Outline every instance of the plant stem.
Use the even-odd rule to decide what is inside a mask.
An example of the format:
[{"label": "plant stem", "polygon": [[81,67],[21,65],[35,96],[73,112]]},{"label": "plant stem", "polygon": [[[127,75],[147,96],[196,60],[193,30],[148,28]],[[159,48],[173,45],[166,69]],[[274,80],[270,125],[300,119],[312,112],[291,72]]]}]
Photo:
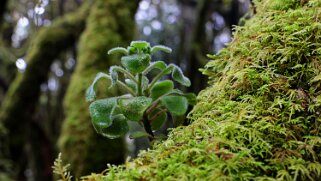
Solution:
[{"label": "plant stem", "polygon": [[146,110],[147,115],[148,114],[155,109],[158,105],[160,101],[159,100],[158,98],[157,100],[153,102],[151,106]]},{"label": "plant stem", "polygon": [[124,89],[133,96],[135,96],[135,92],[122,82],[121,81],[117,81],[116,84],[117,85],[120,87],[122,87]]},{"label": "plant stem", "polygon": [[[133,96],[135,96],[135,92],[125,84],[122,82],[118,80],[117,79],[116,85],[117,85],[125,90]],[[112,81],[111,77],[108,75],[104,76],[104,77],[110,80],[111,81]]]},{"label": "plant stem", "polygon": [[133,75],[129,72],[128,72],[125,70],[119,67],[115,67],[114,69],[122,73],[128,77],[130,79],[137,83],[137,81]]},{"label": "plant stem", "polygon": [[150,122],[151,123],[163,113],[167,111],[167,109],[163,109],[156,114],[149,120]]},{"label": "plant stem", "polygon": [[146,113],[144,113],[143,120],[142,120],[144,127],[145,131],[151,136],[148,137],[150,142],[152,142],[154,140],[154,136],[153,132],[151,128],[151,125],[148,119],[148,117]]},{"label": "plant stem", "polygon": [[142,96],[143,95],[142,92],[142,75],[143,77],[142,73],[139,73],[138,76],[138,85],[137,92],[137,96]]}]

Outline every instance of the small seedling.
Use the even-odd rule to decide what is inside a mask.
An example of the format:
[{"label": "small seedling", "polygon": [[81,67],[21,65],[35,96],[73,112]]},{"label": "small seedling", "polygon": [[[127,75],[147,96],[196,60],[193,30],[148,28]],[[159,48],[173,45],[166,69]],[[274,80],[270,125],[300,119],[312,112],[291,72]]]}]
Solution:
[{"label": "small seedling", "polygon": [[[138,132],[132,133],[132,137],[148,136],[150,140],[154,139],[153,130],[159,130],[167,118],[168,111],[173,116],[182,116],[187,112],[188,104],[194,105],[195,101],[195,96],[192,92],[186,94],[179,90],[174,88],[174,83],[170,80],[160,80],[166,75],[171,74],[173,80],[184,86],[190,86],[191,84],[189,79],[183,75],[182,70],[177,66],[173,64],[167,65],[162,61],[151,62],[151,57],[155,52],[160,51],[171,53],[171,49],[161,45],[151,47],[149,43],[144,41],[133,41],[127,49],[120,47],[114,48],[108,51],[108,54],[122,53],[121,62],[122,66],[111,66],[109,70],[109,74],[99,72],[96,76],[93,82],[86,92],[86,100],[92,102],[89,107],[93,125],[97,133],[112,139],[119,137],[129,132],[129,121],[136,122],[143,126],[146,132]],[[129,93],[122,96],[107,98],[94,101],[96,97],[95,88],[96,83],[101,78],[106,78],[111,80],[111,86],[117,86]],[[154,78],[150,79],[146,76],[156,68],[159,72]],[[117,78],[119,73],[123,74],[125,78],[123,82]]]}]

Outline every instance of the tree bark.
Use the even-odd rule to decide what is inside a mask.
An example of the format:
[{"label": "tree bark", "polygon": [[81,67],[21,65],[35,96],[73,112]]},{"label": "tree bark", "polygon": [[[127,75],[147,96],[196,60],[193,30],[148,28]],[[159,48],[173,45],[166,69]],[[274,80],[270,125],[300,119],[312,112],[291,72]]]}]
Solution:
[{"label": "tree bark", "polygon": [[[182,64],[181,60],[186,60],[186,74],[191,80],[192,86],[187,89],[187,91],[198,93],[205,85],[206,81],[202,75],[198,70],[199,68],[203,67],[206,61],[205,53],[209,51],[208,41],[206,43],[206,38],[205,25],[210,16],[213,11],[213,5],[216,3],[211,0],[201,0],[196,2],[189,0],[185,0],[180,2],[183,10],[184,25],[182,27],[180,36],[181,42],[179,48],[178,60],[177,64]],[[195,18],[189,15],[194,12],[196,14]]]},{"label": "tree bark", "polygon": [[[80,34],[83,30],[85,26],[85,18],[87,14],[87,7],[84,6],[83,8],[71,14],[58,19],[49,27],[41,29],[36,37],[32,47],[31,47],[26,56],[27,63],[28,65],[26,71],[22,74],[17,75],[17,76],[11,85],[4,99],[0,113],[0,120],[7,130],[7,135],[1,135],[1,139],[6,141],[9,151],[8,156],[13,162],[16,167],[17,174],[23,175],[24,168],[19,168],[20,162],[29,158],[25,154],[25,146],[29,135],[26,130],[30,127],[40,93],[40,85],[47,80],[48,73],[52,62],[60,53],[73,45],[77,40]],[[31,147],[32,151],[37,150],[37,148]],[[24,178],[16,178],[20,180]],[[42,162],[42,159],[37,161]]]},{"label": "tree bark", "polygon": [[[98,72],[107,72],[109,66],[119,62],[119,57],[107,55],[107,50],[119,46],[128,46],[134,35],[134,17],[139,1],[113,0],[96,0],[87,20],[88,23],[86,29],[81,38],[81,41],[79,45],[78,62],[65,98],[64,103],[66,117],[63,124],[61,135],[59,139],[59,147],[62,153],[63,159],[67,162],[71,164],[71,169],[76,177],[89,173],[95,170],[104,170],[106,167],[106,163],[111,163],[118,164],[123,162],[126,151],[125,144],[123,139],[110,140],[99,135],[94,131],[88,109],[89,104],[85,102],[85,92]],[[115,96],[117,92],[108,90],[104,97]],[[106,87],[110,86],[105,84],[103,89],[106,93]]]}]

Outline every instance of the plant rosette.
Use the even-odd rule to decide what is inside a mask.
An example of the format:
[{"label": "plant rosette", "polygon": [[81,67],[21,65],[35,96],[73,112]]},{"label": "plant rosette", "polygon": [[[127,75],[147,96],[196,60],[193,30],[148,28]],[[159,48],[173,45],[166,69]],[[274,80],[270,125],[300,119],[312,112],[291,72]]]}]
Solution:
[{"label": "plant rosette", "polygon": [[[119,47],[114,48],[108,51],[108,54],[121,53],[121,66],[111,66],[108,73],[99,72],[86,92],[86,101],[91,102],[89,109],[93,126],[98,133],[108,138],[112,139],[120,137],[124,135],[130,131],[129,121],[135,122],[142,126],[146,132],[135,132],[131,133],[131,137],[137,137],[148,136],[152,141],[154,137],[153,131],[160,129],[167,119],[168,112],[173,116],[181,116],[185,115],[188,109],[188,105],[195,105],[196,96],[192,93],[184,93],[178,89],[174,88],[174,80],[182,85],[187,87],[191,85],[190,80],[185,76],[180,68],[172,63],[168,65],[162,61],[151,62],[151,58],[154,53],[158,51],[162,51],[170,54],[172,50],[166,46],[158,45],[151,47],[149,43],[144,41],[133,41],[127,48]],[[96,93],[95,88],[96,84],[101,78],[105,78],[111,80],[111,87],[116,86],[121,89],[128,93],[121,96],[96,100]],[[156,76],[150,79],[148,77],[150,72],[155,69],[159,72]],[[163,80],[162,78],[170,74],[173,80]],[[120,80],[118,74],[123,74],[125,80]]]}]

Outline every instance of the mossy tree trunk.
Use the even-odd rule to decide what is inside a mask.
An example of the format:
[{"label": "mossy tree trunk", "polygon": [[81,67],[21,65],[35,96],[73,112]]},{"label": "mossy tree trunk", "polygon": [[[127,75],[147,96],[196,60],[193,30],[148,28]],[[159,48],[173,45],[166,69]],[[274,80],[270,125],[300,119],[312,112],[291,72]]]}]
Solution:
[{"label": "mossy tree trunk", "polygon": [[[45,168],[51,165],[44,166],[44,159],[41,153],[43,146],[42,142],[36,143],[33,142],[46,135],[42,135],[36,139],[32,139],[33,135],[37,135],[37,130],[34,130],[32,125],[35,124],[32,119],[38,100],[40,93],[40,85],[47,80],[48,73],[50,69],[50,65],[59,54],[75,44],[78,37],[85,27],[85,17],[87,14],[87,5],[77,11],[64,17],[57,19],[51,26],[41,29],[35,39],[32,46],[26,55],[26,59],[28,66],[24,73],[18,75],[10,86],[2,105],[0,112],[0,120],[6,130],[7,134],[1,136],[1,146],[3,147],[5,141],[8,145],[9,149],[6,156],[13,161],[18,180],[23,180],[25,166],[35,164],[37,168]],[[42,169],[41,173],[34,172],[35,179],[40,180],[46,180],[47,176]],[[26,156],[26,147],[29,152],[34,156]],[[26,161],[31,158],[37,158],[37,160],[32,160]]]},{"label": "mossy tree trunk", "polygon": [[[109,140],[99,135],[94,131],[89,114],[88,108],[89,104],[85,100],[85,91],[89,86],[98,72],[107,72],[110,65],[119,64],[119,57],[112,57],[107,55],[107,50],[119,46],[126,46],[133,39],[135,32],[135,26],[134,17],[139,1],[137,0],[130,1],[124,0],[96,0],[87,20],[88,23],[86,29],[81,38],[79,46],[78,60],[76,69],[73,75],[64,101],[66,117],[64,121],[61,135],[59,141],[59,146],[64,160],[71,164],[71,169],[76,177],[95,171],[105,169],[107,163],[111,163],[118,164],[123,162],[126,152],[126,147],[123,139]],[[107,90],[108,85],[104,84],[103,90],[107,92],[103,97],[116,95],[117,91]]]},{"label": "mossy tree trunk", "polygon": [[194,120],[191,125],[174,129],[169,136],[168,140],[163,141],[124,166],[108,168],[112,171],[106,176],[105,180],[249,180],[272,180],[299,181],[306,180],[317,181],[321,180],[321,111],[320,107],[321,101],[321,20],[321,0],[296,1],[272,0],[256,0],[256,6],[257,14],[242,27],[237,27],[235,32],[233,41],[217,55],[211,55],[212,60],[208,63],[203,71],[210,79],[209,86],[198,95],[198,102],[189,117]]}]

